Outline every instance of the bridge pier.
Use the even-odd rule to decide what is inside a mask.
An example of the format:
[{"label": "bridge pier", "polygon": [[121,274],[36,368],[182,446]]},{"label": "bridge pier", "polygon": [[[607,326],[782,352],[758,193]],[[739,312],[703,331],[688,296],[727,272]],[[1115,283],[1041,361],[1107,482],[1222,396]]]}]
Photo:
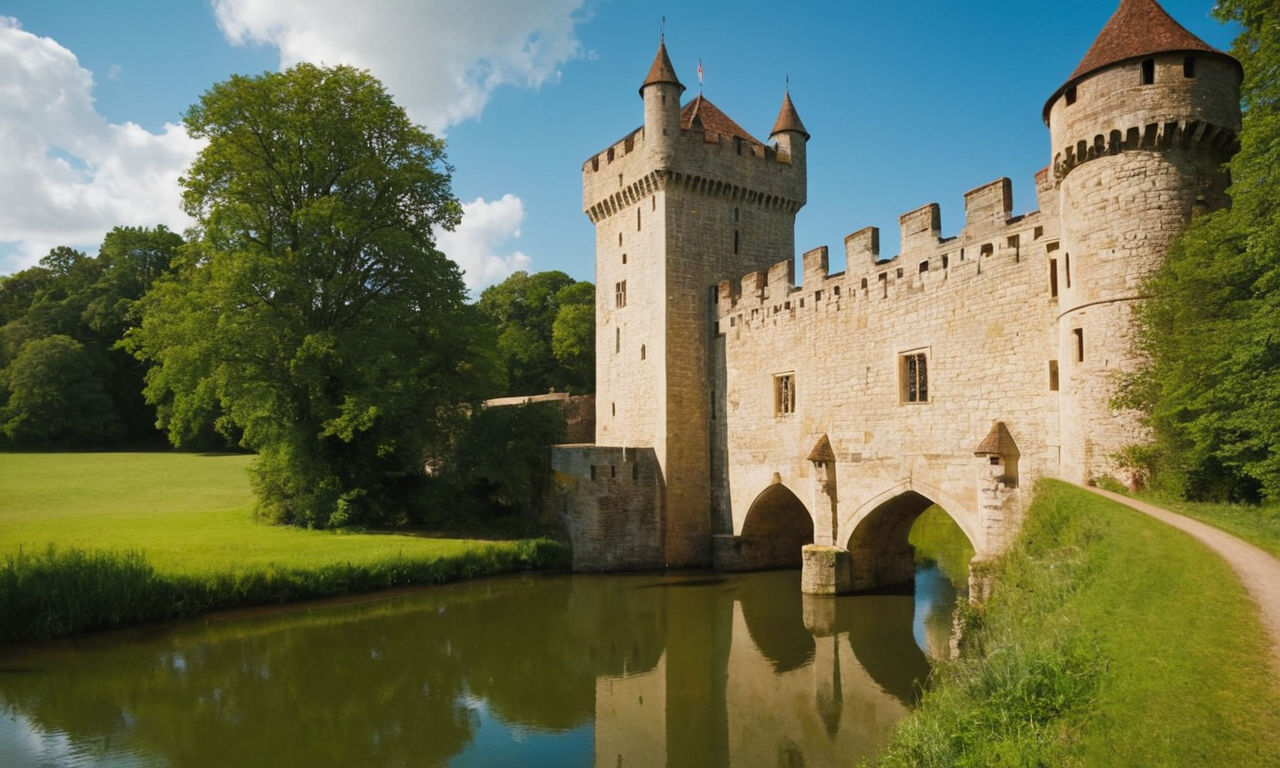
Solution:
[{"label": "bridge pier", "polygon": [[839,595],[851,592],[853,587],[852,570],[852,559],[849,551],[839,547],[820,545],[805,545],[802,550],[802,593],[810,595]]}]

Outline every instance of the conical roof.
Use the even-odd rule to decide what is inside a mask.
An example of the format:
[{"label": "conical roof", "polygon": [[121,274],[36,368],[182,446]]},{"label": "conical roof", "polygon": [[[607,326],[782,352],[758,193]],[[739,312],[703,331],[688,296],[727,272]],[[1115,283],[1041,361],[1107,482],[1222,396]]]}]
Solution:
[{"label": "conical roof", "polygon": [[756,144],[762,144],[701,94],[700,94],[681,109],[681,127],[686,130],[691,128],[696,120],[701,123],[705,130],[724,135],[735,136]]},{"label": "conical roof", "polygon": [[1156,0],[1121,0],[1120,5],[1106,24],[1069,78],[1047,101],[1043,113],[1047,122],[1050,107],[1062,92],[1088,75],[1108,66],[1158,53],[1186,51],[1210,53],[1235,61],[1235,59],[1209,45],[1174,20]]},{"label": "conical roof", "polygon": [[1000,455],[1018,457],[1019,453],[1017,446],[1003,421],[998,420],[993,422],[991,429],[987,435],[974,450],[975,455]]},{"label": "conical roof", "polygon": [[682,93],[685,88],[679,81],[665,47],[665,41],[662,40],[652,65],[646,78],[639,89],[642,96],[645,87],[660,83],[665,83],[678,85]]},{"label": "conical roof", "polygon": [[784,93],[784,99],[774,126],[771,132],[770,136],[786,131],[793,131],[802,134],[807,142],[810,137],[798,114],[790,97],[789,90]]}]

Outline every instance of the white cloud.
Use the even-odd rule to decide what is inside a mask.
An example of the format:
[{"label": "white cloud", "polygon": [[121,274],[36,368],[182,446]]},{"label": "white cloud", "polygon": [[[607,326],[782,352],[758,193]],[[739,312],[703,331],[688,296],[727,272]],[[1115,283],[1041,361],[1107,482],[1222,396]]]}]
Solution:
[{"label": "white cloud", "polygon": [[199,150],[199,143],[189,138],[182,126],[168,125],[156,135],[133,123],[113,124],[96,112],[93,103],[93,74],[80,66],[74,54],[50,38],[39,37],[23,30],[14,18],[0,16],[0,102],[0,245],[0,275],[31,265],[55,245],[71,245],[92,250],[113,226],[164,224],[178,232],[190,222],[180,209],[178,177]]},{"label": "white cloud", "polygon": [[491,203],[482,197],[462,205],[463,215],[461,224],[452,232],[442,231],[437,234],[438,248],[464,270],[464,279],[469,290],[475,295],[485,287],[501,281],[516,271],[529,269],[531,258],[517,249],[500,254],[507,242],[520,237],[520,225],[524,217],[523,200],[513,195],[507,194]]},{"label": "white cloud", "polygon": [[495,88],[505,85],[534,89],[559,76],[558,66],[582,52],[573,32],[583,0],[541,0],[534,2],[503,0],[368,0],[354,5],[348,0],[213,0],[214,14],[225,36],[234,44],[259,43],[278,47],[282,69],[302,61],[329,64],[350,64],[371,70],[415,120],[438,134],[453,124],[479,115]]}]

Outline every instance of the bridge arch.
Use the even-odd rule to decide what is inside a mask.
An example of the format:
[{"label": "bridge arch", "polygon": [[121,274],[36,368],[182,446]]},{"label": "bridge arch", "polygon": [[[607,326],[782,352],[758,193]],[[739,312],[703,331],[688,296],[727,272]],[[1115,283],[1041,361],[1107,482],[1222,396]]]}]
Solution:
[{"label": "bridge arch", "polygon": [[984,551],[978,532],[976,510],[969,509],[952,496],[919,482],[904,481],[869,499],[841,521],[840,532],[852,557],[852,587],[857,590],[908,583],[914,578],[914,551],[908,540],[909,531],[922,512],[936,502],[958,526],[979,555]]},{"label": "bridge arch", "polygon": [[802,547],[814,542],[814,523],[811,513],[797,495],[781,482],[770,485],[756,497],[745,516],[740,536],[745,554],[749,551],[751,567],[761,569],[800,568],[802,560]]}]

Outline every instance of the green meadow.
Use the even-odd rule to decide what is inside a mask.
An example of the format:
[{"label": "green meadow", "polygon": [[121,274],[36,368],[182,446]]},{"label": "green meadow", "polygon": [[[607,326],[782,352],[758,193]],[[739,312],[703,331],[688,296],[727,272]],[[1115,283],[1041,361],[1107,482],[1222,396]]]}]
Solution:
[{"label": "green meadow", "polygon": [[1255,607],[1226,563],[1189,536],[1122,506],[1059,482],[1041,481],[1018,542],[996,567],[997,586],[986,606],[964,609],[966,636],[960,659],[939,666],[918,710],[900,725],[879,766],[1274,766],[1280,751],[1280,682],[1268,666],[1269,644]]},{"label": "green meadow", "polygon": [[406,584],[433,583],[503,571],[562,566],[568,560],[564,546],[548,540],[497,541],[431,538],[413,535],[310,530],[262,524],[254,519],[247,470],[253,456],[159,453],[0,453],[0,641],[27,640],[220,608],[346,594]]}]

